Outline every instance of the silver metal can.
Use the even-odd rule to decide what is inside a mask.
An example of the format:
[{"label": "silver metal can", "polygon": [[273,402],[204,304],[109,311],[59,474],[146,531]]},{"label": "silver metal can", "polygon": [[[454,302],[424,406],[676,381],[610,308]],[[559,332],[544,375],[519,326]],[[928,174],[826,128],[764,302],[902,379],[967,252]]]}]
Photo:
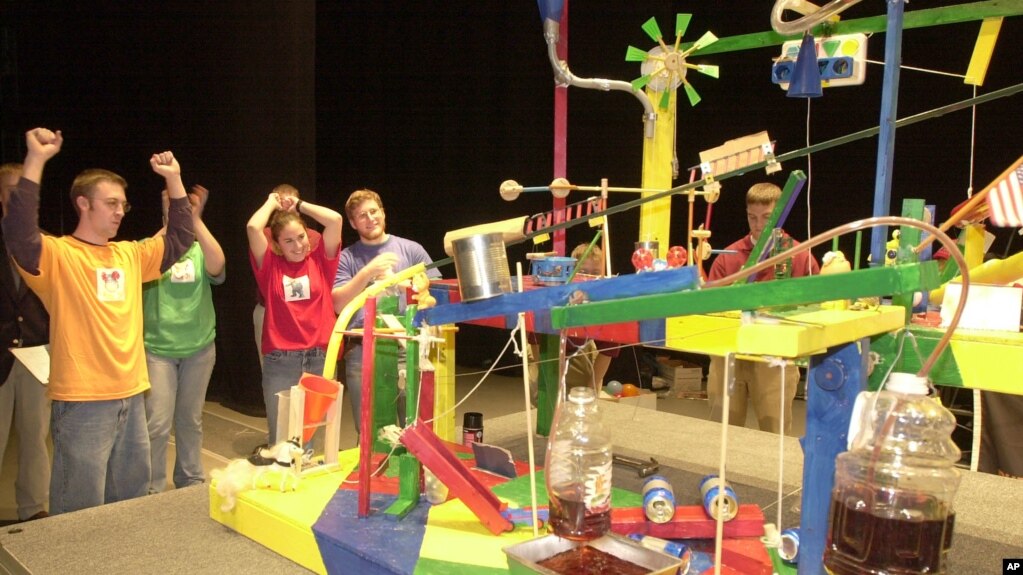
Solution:
[{"label": "silver metal can", "polygon": [[671,520],[675,511],[675,499],[671,483],[662,475],[653,475],[645,480],[642,490],[644,512],[647,518],[654,523],[665,523]]},{"label": "silver metal can", "polygon": [[789,563],[797,563],[800,539],[800,533],[798,528],[789,528],[782,531],[780,535],[781,542],[781,546],[778,551],[778,555],[785,561]]},{"label": "silver metal can", "polygon": [[719,519],[719,514],[722,521],[728,521],[734,518],[738,512],[738,500],[734,491],[727,482],[722,483],[718,475],[707,475],[701,480],[700,487],[701,497],[705,511],[711,518]]}]

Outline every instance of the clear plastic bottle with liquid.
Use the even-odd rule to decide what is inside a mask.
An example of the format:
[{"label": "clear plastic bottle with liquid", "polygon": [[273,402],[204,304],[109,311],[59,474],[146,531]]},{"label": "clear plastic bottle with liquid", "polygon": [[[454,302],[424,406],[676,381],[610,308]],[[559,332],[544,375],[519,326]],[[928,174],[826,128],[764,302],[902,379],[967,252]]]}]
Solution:
[{"label": "clear plastic bottle with liquid", "polygon": [[559,402],[547,448],[545,470],[550,509],[550,526],[557,536],[575,540],[587,540],[599,537],[607,532],[610,526],[612,466],[612,452],[610,434],[601,423],[594,391],[591,387],[575,387],[569,393],[567,399]]},{"label": "clear plastic bottle with liquid", "polygon": [[962,454],[950,437],[955,427],[955,417],[935,399],[928,395],[929,387],[925,378],[906,373],[893,373],[882,391],[860,393],[854,407],[849,435],[851,439],[848,451],[837,456],[830,515],[830,528],[824,553],[824,565],[832,575],[890,575],[943,574],[947,572],[947,554],[951,545],[955,516],[952,502],[960,480],[960,473],[954,466]]}]

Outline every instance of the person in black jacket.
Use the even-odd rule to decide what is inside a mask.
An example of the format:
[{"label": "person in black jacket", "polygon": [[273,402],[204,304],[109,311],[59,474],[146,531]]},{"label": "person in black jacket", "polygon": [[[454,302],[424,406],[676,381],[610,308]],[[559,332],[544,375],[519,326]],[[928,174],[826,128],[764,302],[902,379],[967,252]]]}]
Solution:
[{"label": "person in black jacket", "polygon": [[[49,497],[50,461],[46,442],[50,415],[50,401],[46,396],[46,387],[10,352],[9,348],[31,347],[48,343],[49,318],[40,300],[22,281],[13,267],[0,230],[0,257],[4,261],[0,268],[0,365],[0,467],[7,447],[12,421],[17,426],[18,446],[18,472],[15,484],[15,496],[19,520],[32,520],[48,516],[46,505]],[[10,192],[17,184],[22,172],[22,164],[3,164],[0,169],[0,204],[5,213]]]}]

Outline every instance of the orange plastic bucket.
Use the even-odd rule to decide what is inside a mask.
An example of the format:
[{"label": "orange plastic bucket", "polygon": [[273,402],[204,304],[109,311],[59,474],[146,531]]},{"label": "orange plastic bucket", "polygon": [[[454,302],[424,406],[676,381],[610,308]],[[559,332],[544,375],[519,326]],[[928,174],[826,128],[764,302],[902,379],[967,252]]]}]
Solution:
[{"label": "orange plastic bucket", "polygon": [[305,373],[300,380],[299,386],[305,393],[303,427],[303,444],[308,443],[315,432],[316,428],[324,422],[327,413],[337,398],[340,387],[339,383],[320,376]]}]

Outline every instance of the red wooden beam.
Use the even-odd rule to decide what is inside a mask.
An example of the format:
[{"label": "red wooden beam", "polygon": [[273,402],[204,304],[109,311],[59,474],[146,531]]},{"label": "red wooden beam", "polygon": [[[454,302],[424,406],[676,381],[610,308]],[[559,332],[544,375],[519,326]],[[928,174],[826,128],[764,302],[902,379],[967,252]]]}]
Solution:
[{"label": "red wooden beam", "polygon": [[401,443],[428,469],[443,483],[448,487],[450,493],[461,500],[481,521],[485,527],[495,535],[514,529],[514,524],[500,514],[505,505],[449,450],[445,446],[438,436],[419,419],[412,426],[405,429],[401,436]]},{"label": "red wooden beam", "polygon": [[[716,520],[709,517],[701,505],[677,506],[673,518],[665,523],[655,523],[648,520],[642,507],[613,508],[611,512],[611,531],[624,535],[639,533],[666,539],[714,539],[716,531]],[[759,506],[752,504],[739,505],[737,516],[724,524],[723,536],[728,537],[759,537],[763,535],[765,518]]]},{"label": "red wooden beam", "polygon": [[376,313],[377,298],[373,297],[367,299],[363,306],[364,314],[362,361],[362,398],[360,412],[360,432],[359,445],[360,453],[358,509],[358,516],[362,518],[369,516],[370,506],[370,484],[372,468],[371,462],[373,439],[372,434],[373,414],[373,377],[375,369],[375,342],[374,333]]}]

